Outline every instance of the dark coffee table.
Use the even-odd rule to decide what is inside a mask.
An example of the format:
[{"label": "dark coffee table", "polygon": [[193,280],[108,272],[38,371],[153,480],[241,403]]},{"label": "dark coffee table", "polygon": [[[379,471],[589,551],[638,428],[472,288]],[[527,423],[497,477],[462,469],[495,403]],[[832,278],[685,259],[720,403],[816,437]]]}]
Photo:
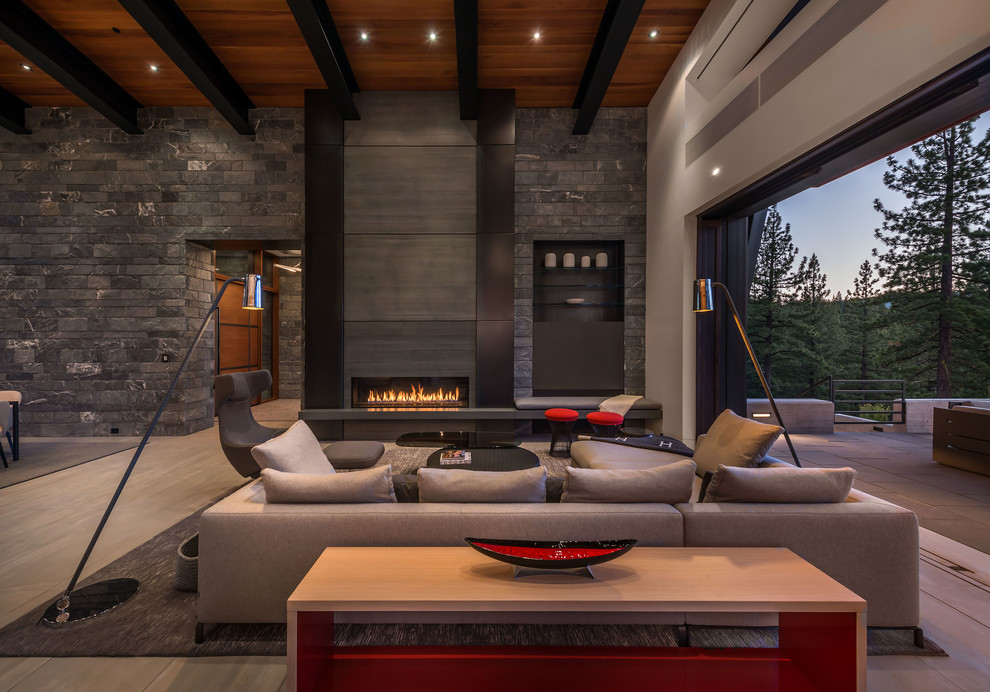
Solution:
[{"label": "dark coffee table", "polygon": [[[429,457],[426,466],[432,468],[456,469],[482,471],[512,471],[538,467],[540,464],[538,456],[531,451],[518,447],[519,442],[512,434],[488,432],[416,432],[403,434],[396,441],[397,446],[412,447],[438,447]],[[471,452],[471,463],[440,466],[440,459],[442,452],[451,449],[463,449]]]}]

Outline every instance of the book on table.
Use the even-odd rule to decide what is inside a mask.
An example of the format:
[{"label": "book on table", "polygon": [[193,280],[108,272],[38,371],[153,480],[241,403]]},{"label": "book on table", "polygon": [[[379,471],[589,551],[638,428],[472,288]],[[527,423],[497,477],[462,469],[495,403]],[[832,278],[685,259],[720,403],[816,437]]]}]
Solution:
[{"label": "book on table", "polygon": [[455,449],[442,451],[441,453],[439,462],[441,466],[452,465],[471,464],[471,453],[469,450]]}]

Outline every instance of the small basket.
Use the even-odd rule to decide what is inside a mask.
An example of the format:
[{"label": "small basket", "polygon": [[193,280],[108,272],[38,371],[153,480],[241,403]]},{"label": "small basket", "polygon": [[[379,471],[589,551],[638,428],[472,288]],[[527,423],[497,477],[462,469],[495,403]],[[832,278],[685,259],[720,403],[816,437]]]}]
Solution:
[{"label": "small basket", "polygon": [[197,533],[183,541],[178,548],[176,564],[174,588],[179,591],[197,591],[198,583],[199,534]]}]

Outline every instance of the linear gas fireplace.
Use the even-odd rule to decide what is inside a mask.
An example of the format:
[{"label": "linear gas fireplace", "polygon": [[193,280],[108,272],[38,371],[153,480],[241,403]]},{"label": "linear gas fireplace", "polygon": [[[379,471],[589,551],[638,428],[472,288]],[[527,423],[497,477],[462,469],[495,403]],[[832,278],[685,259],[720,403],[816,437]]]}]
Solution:
[{"label": "linear gas fireplace", "polygon": [[469,397],[468,393],[469,381],[468,377],[352,377],[352,407],[361,408],[387,407],[391,408],[402,407],[410,408],[423,407],[469,407]]}]

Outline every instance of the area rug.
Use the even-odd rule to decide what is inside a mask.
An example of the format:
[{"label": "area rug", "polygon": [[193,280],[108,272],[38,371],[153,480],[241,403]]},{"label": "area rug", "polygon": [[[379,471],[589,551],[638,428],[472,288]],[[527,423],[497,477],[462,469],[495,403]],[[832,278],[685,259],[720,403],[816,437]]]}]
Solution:
[{"label": "area rug", "polygon": [[87,438],[22,438],[20,442],[19,458],[16,462],[12,460],[12,455],[7,454],[9,468],[0,468],[0,488],[4,488],[134,448],[138,445],[140,438],[129,437]]},{"label": "area rug", "polygon": [[[154,656],[187,657],[248,655],[281,656],[286,654],[286,627],[274,624],[244,625],[227,624],[208,628],[206,643],[194,645],[196,593],[174,591],[173,587],[177,548],[183,540],[196,533],[204,507],[92,575],[83,585],[108,578],[131,577],[140,580],[140,592],[127,603],[105,615],[60,629],[38,624],[44,608],[29,613],[0,630],[0,657],[47,657]],[[402,625],[341,625],[335,628],[335,642],[341,645],[475,645],[494,644],[589,646],[676,646],[676,628],[667,626],[617,625],[574,626],[556,625]],[[776,646],[776,628],[691,628],[690,645],[707,648]],[[868,633],[868,655],[947,655],[935,644],[926,639],[924,651],[914,648],[910,631],[873,630]],[[424,463],[429,449],[389,450],[382,460],[405,472],[414,471],[417,458]],[[554,457],[550,459],[562,468],[569,460]]]}]

